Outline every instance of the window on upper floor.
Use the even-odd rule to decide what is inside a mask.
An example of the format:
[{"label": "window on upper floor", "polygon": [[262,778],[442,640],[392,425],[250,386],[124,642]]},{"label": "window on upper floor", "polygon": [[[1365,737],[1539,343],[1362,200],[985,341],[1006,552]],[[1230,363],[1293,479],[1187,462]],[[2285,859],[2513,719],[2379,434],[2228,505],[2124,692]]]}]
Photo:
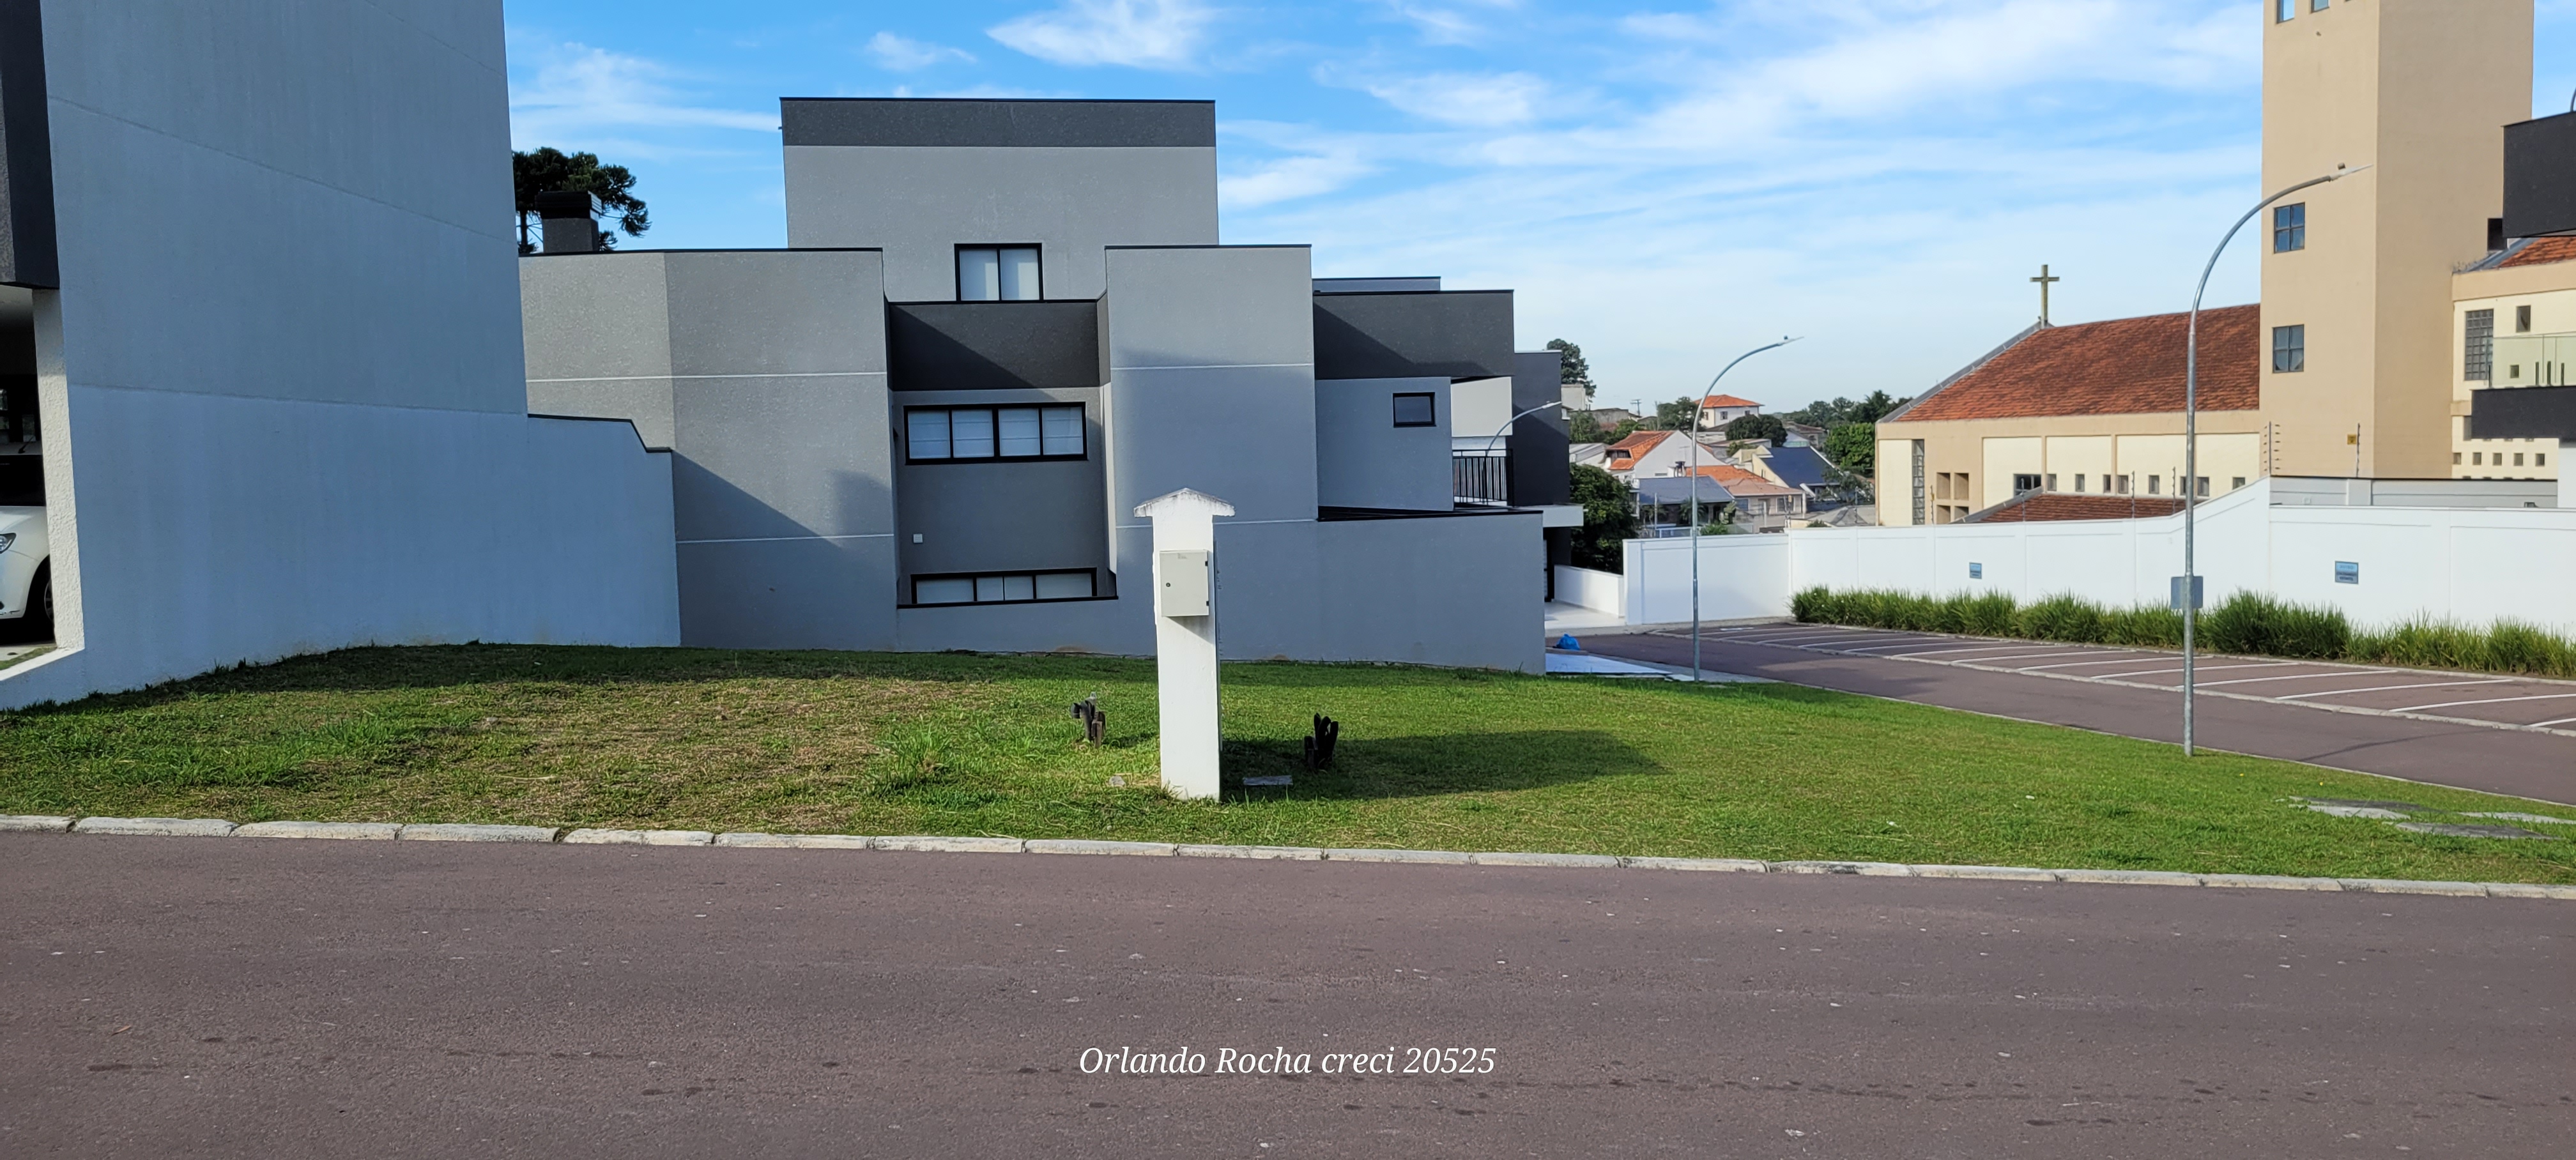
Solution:
[{"label": "window on upper floor", "polygon": [[2042,485],[2041,475],[2036,474],[2022,474],[2016,473],[2014,477],[2013,487],[2016,494],[2031,492],[2040,490]]},{"label": "window on upper floor", "polygon": [[2529,333],[2532,328],[2532,307],[2528,305],[2516,306],[2515,321],[2515,327],[2516,333]]},{"label": "window on upper floor", "polygon": [[1398,393],[1393,395],[1393,426],[1398,427],[1431,427],[1437,424],[1435,393],[1424,392],[1420,393]]},{"label": "window on upper floor", "polygon": [[1084,406],[1080,404],[907,408],[904,416],[908,460],[915,463],[1003,459],[1080,459],[1086,454]]},{"label": "window on upper floor", "polygon": [[2304,203],[2275,207],[2273,220],[2274,240],[2274,252],[2281,253],[2303,250],[2305,246],[2306,215]]},{"label": "window on upper floor", "polygon": [[1091,599],[1097,596],[1096,574],[1090,570],[1052,572],[937,576],[917,576],[913,579],[914,605],[1024,602]]},{"label": "window on upper floor", "polygon": [[2276,22],[2286,22],[2292,20],[2298,13],[2298,0],[2275,0]]},{"label": "window on upper floor", "polygon": [[959,246],[956,251],[959,301],[1006,301],[1037,300],[1042,297],[1040,249],[1034,246]]},{"label": "window on upper floor", "polygon": [[2310,11],[2325,11],[2329,6],[2331,0],[2310,0],[2309,7]]},{"label": "window on upper floor", "polygon": [[2273,328],[2273,347],[2272,368],[2275,373],[2296,373],[2304,370],[2305,343],[2304,325],[2294,325]]},{"label": "window on upper floor", "polygon": [[2490,309],[2467,311],[2464,322],[2463,378],[2474,383],[2492,380],[2494,339],[2494,311]]}]

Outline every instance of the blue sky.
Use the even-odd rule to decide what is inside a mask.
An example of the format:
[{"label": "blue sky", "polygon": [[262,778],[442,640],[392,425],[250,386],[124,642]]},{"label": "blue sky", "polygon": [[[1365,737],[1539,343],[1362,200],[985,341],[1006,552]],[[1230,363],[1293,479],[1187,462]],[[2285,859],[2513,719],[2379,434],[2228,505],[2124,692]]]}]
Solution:
[{"label": "blue sky", "polygon": [[[1217,0],[952,0],[937,4],[794,0],[507,0],[514,143],[590,150],[635,169],[655,223],[643,247],[760,247],[785,241],[775,100],[782,96],[1013,96],[1217,100],[1224,242],[1313,242],[1319,276],[1440,274],[1451,287],[1517,289],[1522,346],[1561,336],[1583,344],[1606,403],[1692,394],[1734,354],[1787,333],[1804,341],[1744,365],[1725,388],[1787,410],[1819,396],[1916,393],[2025,325],[2038,309],[2029,277],[2051,264],[2060,323],[2181,309],[2216,233],[2257,197],[2261,0],[1942,0],[1548,3],[1537,0],[1348,0],[1281,5]],[[2576,82],[2576,0],[2540,0],[2538,109],[2560,112]],[[2213,302],[2254,298],[2252,247],[2241,241],[2213,287]]]}]

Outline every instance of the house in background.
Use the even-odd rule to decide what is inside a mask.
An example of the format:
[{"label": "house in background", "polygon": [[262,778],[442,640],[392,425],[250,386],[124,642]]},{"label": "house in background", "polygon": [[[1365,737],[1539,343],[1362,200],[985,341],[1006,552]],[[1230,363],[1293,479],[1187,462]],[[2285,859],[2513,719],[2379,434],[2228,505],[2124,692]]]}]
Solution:
[{"label": "house in background", "polygon": [[[787,244],[784,250],[586,252],[587,218],[564,222],[574,244],[521,260],[528,404],[535,412],[632,420],[647,446],[672,452],[681,639],[721,647],[1152,653],[1151,533],[1137,505],[1183,487],[1225,499],[1237,514],[1216,524],[1217,591],[1225,655],[1536,669],[1550,563],[1571,560],[1565,427],[1555,408],[1503,425],[1511,413],[1562,399],[1557,353],[1515,351],[1511,291],[1444,289],[1437,278],[1314,279],[1307,247],[1219,245],[1214,105],[1204,101],[784,99]],[[1470,457],[1456,443],[1469,421],[1486,437]]]},{"label": "house in background", "polygon": [[1762,404],[1727,394],[1713,394],[1703,398],[1699,415],[1699,429],[1703,431],[1722,430],[1737,419],[1761,413]]},{"label": "house in background", "polygon": [[1731,522],[1738,527],[1765,533],[1782,532],[1793,524],[1804,524],[1808,515],[1808,497],[1801,489],[1776,482],[1745,468],[1728,462],[1702,468],[1699,474],[1721,486],[1733,497],[1735,508]]},{"label": "house in background", "polygon": [[1606,447],[1604,469],[1628,481],[1683,475],[1688,464],[1695,463],[1704,466],[1725,461],[1725,448],[1701,440],[1695,448],[1691,437],[1680,431],[1653,430],[1639,432]]}]

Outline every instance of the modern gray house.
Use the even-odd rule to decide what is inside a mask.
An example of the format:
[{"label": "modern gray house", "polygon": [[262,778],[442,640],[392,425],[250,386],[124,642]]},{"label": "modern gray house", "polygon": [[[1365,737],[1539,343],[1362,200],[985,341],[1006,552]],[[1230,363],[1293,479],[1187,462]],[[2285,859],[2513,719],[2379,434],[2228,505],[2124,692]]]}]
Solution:
[{"label": "modern gray house", "polygon": [[1316,279],[1304,245],[1219,245],[1214,106],[1199,101],[791,99],[782,102],[788,244],[784,250],[594,252],[585,198],[549,213],[545,253],[520,260],[529,410],[538,415],[631,420],[647,448],[671,453],[681,639],[692,646],[1151,653],[1149,529],[1137,505],[1183,487],[1225,499],[1238,514],[1217,524],[1220,641],[1226,655],[1538,669],[1549,564],[1566,558],[1565,426],[1559,400],[1556,354],[1516,352],[1509,290],[1446,291],[1435,278]]}]

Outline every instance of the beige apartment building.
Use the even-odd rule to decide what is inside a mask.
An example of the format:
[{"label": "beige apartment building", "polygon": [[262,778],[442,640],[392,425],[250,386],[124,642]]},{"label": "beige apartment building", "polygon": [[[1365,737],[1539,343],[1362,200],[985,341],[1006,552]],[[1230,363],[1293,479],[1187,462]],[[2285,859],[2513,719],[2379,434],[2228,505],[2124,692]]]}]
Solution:
[{"label": "beige apartment building", "polygon": [[[2203,313],[2200,490],[2213,497],[2265,474],[2430,479],[2554,476],[2537,442],[2528,448],[2467,446],[2466,329],[2475,309],[2533,307],[2535,335],[2576,334],[2576,286],[2559,263],[2503,267],[2493,224],[2503,209],[2504,126],[2530,118],[2534,43],[2533,0],[2245,0],[2247,17],[2264,22],[2263,187],[2267,192],[2344,170],[2349,176],[2293,194],[2247,227],[2261,251],[2261,303]],[[2031,490],[2174,496],[2181,481],[2183,315],[2029,330],[1880,423],[1879,512],[1883,524],[1954,522]],[[2463,471],[2488,466],[2497,453],[2527,457],[2520,470]],[[2566,284],[2567,300],[2546,297],[2553,280]],[[2499,352],[2518,336],[2498,329]]]},{"label": "beige apartment building", "polygon": [[2470,439],[2471,391],[2492,388],[2570,386],[2576,369],[2576,237],[2551,237],[2518,242],[2453,277],[2455,348],[2460,353],[2453,365],[2451,477],[2466,479],[2564,478],[2556,439]]}]

